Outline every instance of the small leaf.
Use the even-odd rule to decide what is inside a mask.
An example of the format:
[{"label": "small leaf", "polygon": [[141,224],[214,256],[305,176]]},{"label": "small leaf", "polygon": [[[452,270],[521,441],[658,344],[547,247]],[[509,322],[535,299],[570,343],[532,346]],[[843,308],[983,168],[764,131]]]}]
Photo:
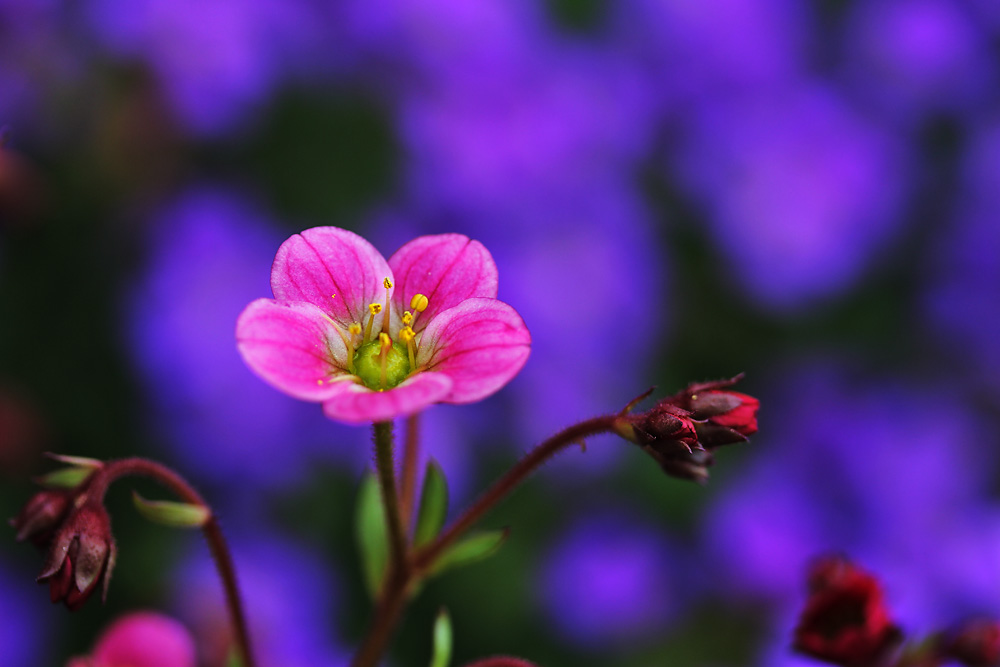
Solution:
[{"label": "small leaf", "polygon": [[101,460],[91,458],[57,454],[46,451],[45,456],[51,459],[65,464],[70,466],[94,469],[102,468],[104,464]]},{"label": "small leaf", "polygon": [[137,492],[133,491],[133,502],[136,508],[144,518],[159,524],[175,528],[201,528],[211,519],[211,511],[207,506],[180,502],[166,501],[149,501],[140,496]]},{"label": "small leaf", "polygon": [[377,480],[373,474],[366,474],[360,485],[355,511],[355,523],[357,547],[367,589],[373,599],[377,597],[388,563],[388,537],[386,517]]},{"label": "small leaf", "polygon": [[36,478],[33,480],[38,484],[47,488],[60,488],[71,489],[75,488],[81,484],[94,472],[94,468],[84,467],[68,467],[58,469]]},{"label": "small leaf", "polygon": [[438,613],[435,622],[433,633],[433,654],[430,667],[448,667],[451,658],[453,639],[452,629],[449,616],[446,609],[442,608]]},{"label": "small leaf", "polygon": [[417,522],[414,535],[414,543],[418,547],[428,543],[438,535],[444,523],[448,507],[448,487],[443,471],[436,462],[430,461],[426,467]]},{"label": "small leaf", "polygon": [[509,529],[477,533],[465,538],[445,551],[432,567],[430,571],[432,575],[438,574],[446,570],[466,565],[486,558],[497,552],[509,535]]}]

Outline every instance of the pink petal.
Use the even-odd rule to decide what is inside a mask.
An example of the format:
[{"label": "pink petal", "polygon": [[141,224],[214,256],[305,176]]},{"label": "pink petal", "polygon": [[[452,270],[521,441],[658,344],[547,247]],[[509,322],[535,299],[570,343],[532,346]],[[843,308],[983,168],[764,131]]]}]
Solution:
[{"label": "pink petal", "polygon": [[428,308],[416,318],[414,329],[419,332],[425,328],[436,314],[453,307],[471,297],[496,297],[498,281],[497,269],[489,251],[480,243],[460,234],[444,234],[420,237],[403,246],[390,258],[389,263],[397,282],[394,298],[393,330],[398,330],[398,318],[404,310],[411,310],[410,301],[414,295],[420,293],[428,297]]},{"label": "pink petal", "polygon": [[416,364],[432,371],[448,375],[454,383],[452,389],[444,402],[465,403],[480,400],[497,391],[520,371],[527,359],[530,351],[530,335],[521,317],[510,305],[495,299],[472,298],[440,314],[429,324],[420,341]]},{"label": "pink petal", "polygon": [[[387,277],[392,278],[392,272],[382,255],[367,241],[355,233],[334,227],[316,227],[292,236],[280,246],[272,266],[271,285],[274,296],[278,300],[306,301],[319,307],[345,328],[355,322],[364,324],[369,315],[368,306],[374,302],[385,303],[386,295],[383,280]],[[375,318],[375,327],[381,327],[382,314]]]},{"label": "pink petal", "polygon": [[187,629],[176,620],[153,612],[137,612],[120,618],[107,629],[98,641],[92,656],[95,664],[101,667],[127,666],[132,667],[196,667],[196,657],[194,643]]},{"label": "pink petal", "polygon": [[346,378],[346,347],[335,326],[317,306],[305,302],[258,299],[247,306],[238,318],[236,334],[238,348],[248,366],[259,376],[281,390],[297,398],[316,401],[321,401],[337,391],[330,379]]},{"label": "pink petal", "polygon": [[452,382],[447,376],[439,373],[423,372],[414,375],[396,387],[385,391],[374,391],[360,384],[341,384],[337,394],[324,401],[323,408],[326,415],[333,419],[348,423],[361,423],[392,420],[397,417],[412,415],[441,400],[451,390]]}]

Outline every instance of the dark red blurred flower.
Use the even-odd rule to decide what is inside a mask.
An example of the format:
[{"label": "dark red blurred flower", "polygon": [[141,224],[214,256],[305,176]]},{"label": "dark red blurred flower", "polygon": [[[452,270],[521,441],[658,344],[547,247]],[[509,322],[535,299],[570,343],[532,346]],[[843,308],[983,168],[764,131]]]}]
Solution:
[{"label": "dark red blurred flower", "polygon": [[48,582],[52,602],[64,601],[68,608],[75,611],[85,602],[99,585],[103,583],[103,594],[106,598],[107,588],[116,557],[116,547],[110,528],[110,519],[103,506],[95,502],[87,502],[73,512],[57,530],[42,572],[38,578],[39,582]]},{"label": "dark red blurred flower", "polygon": [[987,667],[1000,664],[1000,622],[993,619],[976,619],[962,624],[951,634],[945,644],[945,652],[947,656],[958,661],[962,664],[971,667]]},{"label": "dark red blurred flower", "polygon": [[49,542],[55,531],[68,513],[75,491],[64,489],[46,489],[35,494],[25,505],[15,518],[10,520],[10,524],[17,530],[16,541],[23,541],[29,539],[38,546],[43,547]]},{"label": "dark red blurred flower", "polygon": [[891,620],[880,584],[874,577],[843,558],[826,558],[817,562],[810,571],[809,579],[811,592],[795,632],[793,648],[802,653],[838,665],[860,667],[874,664],[900,641],[902,635],[899,629]]}]

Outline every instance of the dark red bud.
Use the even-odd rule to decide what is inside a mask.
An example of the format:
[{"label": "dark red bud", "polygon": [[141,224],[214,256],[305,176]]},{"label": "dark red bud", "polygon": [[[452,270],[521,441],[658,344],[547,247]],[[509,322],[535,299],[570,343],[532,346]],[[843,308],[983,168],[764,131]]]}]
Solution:
[{"label": "dark red bud", "polygon": [[49,582],[52,602],[64,601],[71,610],[78,609],[103,582],[105,597],[116,555],[116,547],[110,528],[110,520],[102,505],[90,502],[73,511],[56,532],[42,572],[38,578],[38,582]]},{"label": "dark red bud", "polygon": [[945,644],[945,652],[947,656],[969,667],[988,667],[1000,664],[1000,622],[993,619],[977,619],[964,623],[951,633]]},{"label": "dark red bud", "polygon": [[45,546],[51,539],[53,533],[66,516],[70,508],[73,492],[68,490],[55,489],[40,491],[33,496],[10,522],[17,532],[16,541],[23,541],[29,539],[38,546]]},{"label": "dark red bud", "polygon": [[839,561],[827,560],[814,565],[809,580],[812,591],[795,631],[794,648],[801,653],[838,665],[851,666],[873,665],[899,643],[902,634],[891,620],[879,582],[872,576],[844,560]]}]

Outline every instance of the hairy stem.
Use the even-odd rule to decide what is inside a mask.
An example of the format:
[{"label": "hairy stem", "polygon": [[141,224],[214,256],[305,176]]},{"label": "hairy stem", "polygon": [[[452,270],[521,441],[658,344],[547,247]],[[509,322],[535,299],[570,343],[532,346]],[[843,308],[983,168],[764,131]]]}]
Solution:
[{"label": "hairy stem", "polygon": [[377,472],[388,525],[391,557],[391,570],[401,568],[406,561],[406,540],[401,517],[399,497],[397,490],[393,457],[393,422],[374,422],[373,431]]}]

